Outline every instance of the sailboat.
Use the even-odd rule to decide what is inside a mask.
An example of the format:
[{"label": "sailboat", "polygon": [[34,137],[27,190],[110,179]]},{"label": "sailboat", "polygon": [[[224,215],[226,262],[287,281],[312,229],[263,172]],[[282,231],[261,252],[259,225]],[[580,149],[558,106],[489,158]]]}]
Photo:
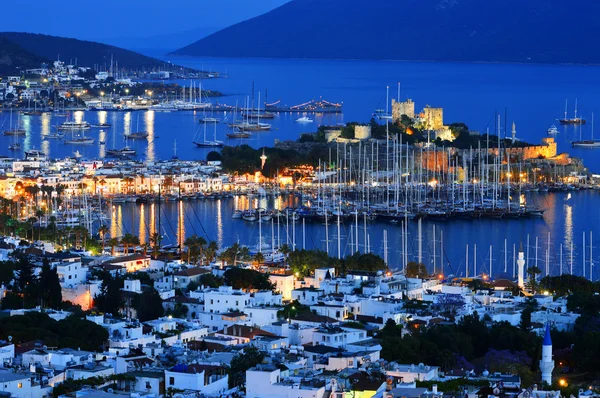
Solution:
[{"label": "sailboat", "polygon": [[13,143],[9,145],[8,149],[12,151],[18,151],[21,149],[21,145],[19,141],[19,139],[17,135],[14,135],[13,138]]},{"label": "sailboat", "polygon": [[85,137],[85,136],[82,130],[81,134],[79,134],[75,135],[73,131],[71,139],[65,139],[62,141],[66,144],[85,145],[90,145],[94,144],[95,141],[96,140],[90,137]]},{"label": "sailboat", "polygon": [[30,98],[29,100],[29,109],[28,111],[24,111],[23,114],[29,116],[41,116],[42,114],[42,112],[37,110],[37,102],[34,98],[34,109],[32,112],[30,105]]},{"label": "sailboat", "polygon": [[271,130],[272,127],[271,124],[265,123],[261,123],[260,120],[261,111],[260,106],[260,91],[259,94],[259,102],[257,114],[256,122],[251,122],[247,113],[245,121],[242,118],[242,122],[230,124],[230,127],[237,128],[242,131],[266,131]]},{"label": "sailboat", "polygon": [[577,116],[577,98],[575,102],[574,117],[572,118],[568,118],[567,116],[568,108],[567,106],[568,104],[566,99],[565,103],[565,108],[564,117],[563,119],[559,119],[559,123],[562,124],[586,124],[586,119]]},{"label": "sailboat", "polygon": [[127,138],[125,135],[125,146],[121,148],[116,148],[115,142],[116,140],[116,127],[115,125],[115,130],[113,130],[113,148],[111,149],[106,149],[106,156],[113,157],[121,157],[132,156],[136,154],[136,150],[132,148],[130,148],[127,144]]},{"label": "sailboat", "polygon": [[379,109],[375,111],[374,115],[376,116],[380,119],[391,120],[393,115],[389,114],[389,86],[387,86],[386,89],[386,106],[385,113],[383,113],[383,110]]},{"label": "sailboat", "polygon": [[148,132],[139,130],[139,113],[137,116],[137,123],[136,130],[135,132],[131,132],[131,128],[129,128],[130,132],[123,133],[125,137],[131,139],[146,139],[148,136]]},{"label": "sailboat", "polygon": [[174,140],[173,153],[172,160],[177,160],[179,159],[177,155],[176,140]]},{"label": "sailboat", "polygon": [[2,133],[6,136],[22,136],[26,135],[26,133],[25,129],[21,128],[20,123],[20,115],[18,115],[18,118],[16,127],[13,127],[12,122],[12,109],[11,109],[9,126],[9,130],[6,130]]},{"label": "sailboat", "polygon": [[594,128],[594,116],[592,113],[592,123],[591,140],[582,140],[580,135],[580,140],[578,141],[574,141],[571,143],[573,147],[578,147],[593,148],[600,147],[600,140],[594,140],[593,136]]},{"label": "sailboat", "polygon": [[192,142],[198,147],[223,147],[224,143],[223,142],[216,139],[216,121],[214,124],[213,140],[211,141],[207,141],[206,136],[206,124],[204,124],[204,132],[203,141],[195,140]]}]

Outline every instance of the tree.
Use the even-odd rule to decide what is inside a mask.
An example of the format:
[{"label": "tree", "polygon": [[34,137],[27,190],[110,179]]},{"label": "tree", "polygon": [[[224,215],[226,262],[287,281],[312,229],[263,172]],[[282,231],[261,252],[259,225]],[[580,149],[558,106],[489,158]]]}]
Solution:
[{"label": "tree", "polygon": [[121,290],[123,283],[122,279],[118,278],[114,278],[109,274],[107,273],[102,276],[102,286],[99,294],[94,297],[94,303],[96,308],[102,312],[111,314],[117,316],[123,305],[123,299]]},{"label": "tree", "polygon": [[158,292],[154,287],[150,287],[145,289],[139,297],[139,299],[136,304],[137,317],[141,322],[145,322],[151,320],[156,319],[164,315],[163,301]]},{"label": "tree", "polygon": [[104,224],[99,227],[98,232],[100,235],[102,242],[102,251],[103,253],[104,249],[106,241],[106,236],[109,232],[109,228]]},{"label": "tree", "polygon": [[216,260],[217,253],[219,248],[217,242],[214,241],[210,241],[207,246],[205,251],[205,255],[207,262],[207,263],[211,263]]},{"label": "tree", "polygon": [[62,299],[61,286],[59,281],[59,277],[55,268],[50,267],[48,259],[45,258],[43,262],[38,285],[38,293],[44,307],[55,309],[61,309]]},{"label": "tree", "polygon": [[534,294],[538,291],[538,287],[537,276],[542,273],[541,269],[538,267],[534,266],[528,268],[527,271],[528,276],[529,276],[527,284],[527,288],[529,289],[532,294]]},{"label": "tree", "polygon": [[346,257],[343,262],[343,266],[346,271],[352,271],[356,270],[365,271],[378,271],[388,269],[383,259],[379,256],[372,253],[358,253],[358,252]]},{"label": "tree", "polygon": [[222,159],[222,154],[216,151],[211,151],[207,154],[206,159],[208,161],[221,161]]},{"label": "tree", "polygon": [[263,362],[266,355],[255,347],[250,347],[245,349],[243,353],[238,354],[231,359],[229,370],[229,387],[231,388],[245,385],[246,380],[245,377],[247,370]]},{"label": "tree", "polygon": [[108,244],[111,248],[111,256],[115,256],[115,250],[116,248],[119,244],[119,239],[117,238],[112,238],[108,240]]},{"label": "tree", "polygon": [[225,283],[235,289],[254,290],[272,290],[273,286],[270,282],[267,274],[252,270],[234,267],[227,270],[224,275]]},{"label": "tree", "polygon": [[409,262],[406,267],[406,277],[411,278],[425,278],[428,276],[428,272],[426,267],[424,264],[415,262]]},{"label": "tree", "polygon": [[264,263],[265,259],[264,254],[263,256],[262,252],[259,252],[254,255],[254,261],[257,267]]}]

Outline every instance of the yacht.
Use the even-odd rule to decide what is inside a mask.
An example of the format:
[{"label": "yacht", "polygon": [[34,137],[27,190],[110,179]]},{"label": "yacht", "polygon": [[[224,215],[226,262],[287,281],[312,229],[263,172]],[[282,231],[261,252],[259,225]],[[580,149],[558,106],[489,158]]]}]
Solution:
[{"label": "yacht", "polygon": [[600,140],[582,140],[578,141],[574,141],[571,143],[573,147],[578,147],[593,148],[600,147]]},{"label": "yacht", "polygon": [[132,156],[136,154],[136,150],[128,146],[118,149],[107,149],[106,151],[106,155],[110,157],[110,156],[115,157]]},{"label": "yacht", "polygon": [[66,144],[83,145],[90,145],[94,144],[95,140],[92,138],[87,137],[83,136],[74,136],[70,139],[65,139],[62,141]]},{"label": "yacht", "polygon": [[158,103],[160,104],[153,105],[149,107],[149,110],[151,110],[159,112],[175,112],[179,110],[178,108],[173,105],[169,103]]},{"label": "yacht", "polygon": [[306,117],[302,117],[296,120],[297,123],[313,123],[313,119],[309,119],[311,118],[304,116]]},{"label": "yacht", "polygon": [[238,123],[231,124],[230,127],[237,128],[242,131],[267,131],[271,129],[271,124],[258,122],[256,123],[245,121]]},{"label": "yacht", "polygon": [[144,131],[136,131],[138,132],[124,133],[124,136],[129,139],[145,139],[148,137],[148,133]]},{"label": "yacht", "polygon": [[56,127],[58,131],[69,131],[88,130],[92,127],[91,126],[88,122],[82,121],[84,122],[66,121]]},{"label": "yacht", "polygon": [[64,133],[56,132],[51,132],[51,133],[43,135],[42,134],[42,139],[46,140],[47,139],[63,139],[64,137]]},{"label": "yacht", "polygon": [[8,149],[12,151],[17,151],[21,149],[21,144],[17,142],[18,143],[14,143],[10,145],[9,145]]},{"label": "yacht", "polygon": [[221,120],[219,118],[211,117],[206,117],[199,119],[199,122],[202,123],[219,123]]},{"label": "yacht", "polygon": [[41,151],[37,149],[33,148],[34,149],[28,150],[24,152],[26,159],[37,158],[45,158],[46,155]]},{"label": "yacht", "polygon": [[112,125],[108,123],[101,123],[97,124],[91,125],[91,127],[96,128],[108,128],[112,127]]},{"label": "yacht", "polygon": [[247,132],[244,132],[239,130],[235,130],[231,133],[227,133],[226,136],[231,139],[240,138],[250,138],[251,136],[251,134]]},{"label": "yacht", "polygon": [[559,132],[558,128],[554,125],[552,125],[549,129],[548,127],[547,134],[550,135],[555,135],[559,134]]}]

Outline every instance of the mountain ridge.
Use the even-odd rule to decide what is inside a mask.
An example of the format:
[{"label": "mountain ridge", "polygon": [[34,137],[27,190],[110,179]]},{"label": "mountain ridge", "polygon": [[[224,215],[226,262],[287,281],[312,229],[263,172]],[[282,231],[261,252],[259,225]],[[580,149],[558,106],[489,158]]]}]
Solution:
[{"label": "mountain ridge", "polygon": [[[75,62],[79,65],[92,67],[95,65],[110,64],[111,55],[120,67],[131,69],[160,68],[164,66],[166,62],[133,51],[110,45],[86,40],[22,32],[0,32],[0,39],[6,43],[10,43],[13,50],[12,57],[17,57],[20,49],[22,54],[29,54],[35,56],[40,62],[46,62],[58,59]],[[28,68],[39,67],[39,62],[35,66],[28,62],[24,67]]]},{"label": "mountain ridge", "polygon": [[600,55],[591,51],[590,44],[600,30],[600,22],[594,17],[600,13],[600,3],[589,0],[574,0],[568,3],[560,0],[489,0],[485,2],[478,0],[372,0],[367,3],[363,0],[294,0],[265,14],[231,26],[171,53],[176,55],[233,57],[340,59],[368,59],[474,62],[574,63],[579,64],[600,63]]}]

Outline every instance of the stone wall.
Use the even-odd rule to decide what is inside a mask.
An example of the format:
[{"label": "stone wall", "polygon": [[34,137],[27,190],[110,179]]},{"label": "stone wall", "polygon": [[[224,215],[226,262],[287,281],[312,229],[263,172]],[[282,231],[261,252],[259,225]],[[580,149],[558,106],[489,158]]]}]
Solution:
[{"label": "stone wall", "polygon": [[444,128],[443,119],[443,108],[434,108],[427,106],[423,110],[424,118],[423,118],[426,125],[426,129],[431,130],[440,130]]},{"label": "stone wall", "polygon": [[405,102],[398,102],[394,99],[392,99],[392,117],[394,122],[400,121],[402,115],[406,115],[410,118],[415,118],[415,105],[413,101],[409,99]]}]

